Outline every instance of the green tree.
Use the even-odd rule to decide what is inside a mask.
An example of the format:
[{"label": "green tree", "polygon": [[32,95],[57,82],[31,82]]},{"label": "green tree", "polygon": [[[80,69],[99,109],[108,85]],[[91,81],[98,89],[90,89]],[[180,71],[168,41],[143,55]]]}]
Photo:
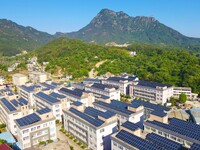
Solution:
[{"label": "green tree", "polygon": [[172,98],[171,96],[170,101],[173,107],[174,106],[176,105],[176,100],[173,96]]},{"label": "green tree", "polygon": [[185,103],[187,99],[186,94],[185,93],[181,93],[179,97],[179,101],[182,103]]}]

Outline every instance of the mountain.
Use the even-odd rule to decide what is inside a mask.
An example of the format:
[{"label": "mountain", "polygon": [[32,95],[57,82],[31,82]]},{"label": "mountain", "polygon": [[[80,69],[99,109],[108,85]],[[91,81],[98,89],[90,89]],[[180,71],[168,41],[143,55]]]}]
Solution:
[{"label": "mountain", "polygon": [[116,42],[117,44],[130,43],[140,43],[159,44],[164,45],[183,46],[187,48],[200,48],[200,38],[193,38],[187,37],[183,35],[175,30],[161,23],[153,17],[144,17],[142,16],[132,17],[121,11],[119,12],[115,12],[111,10],[107,9],[102,9],[97,15],[88,25],[76,32],[66,33],[56,33],[55,36],[57,37],[64,36],[79,39],[88,42],[93,42],[101,44],[105,44],[111,42]]},{"label": "mountain", "polygon": [[[173,85],[178,86],[192,87],[193,92],[200,92],[200,59],[198,58],[190,52],[180,48],[175,48],[166,46],[162,46],[142,44],[137,44],[131,45],[126,48],[122,48],[105,46],[99,45],[92,43],[85,43],[81,41],[76,39],[71,39],[63,37],[51,41],[46,44],[35,51],[33,51],[38,58],[39,62],[48,61],[49,63],[46,67],[46,71],[56,75],[73,75],[73,78],[78,79],[85,77],[92,74],[105,75],[103,74],[111,73],[118,76],[122,72],[133,73],[143,80],[147,80],[164,83],[168,83]],[[136,51],[136,56],[131,55],[129,51]]]},{"label": "mountain", "polygon": [[39,47],[40,46],[53,39],[54,37],[51,35],[47,33],[39,31],[31,27],[26,27],[16,24],[16,23],[6,19],[0,19],[0,53],[4,55],[12,55],[22,50],[32,50]]}]

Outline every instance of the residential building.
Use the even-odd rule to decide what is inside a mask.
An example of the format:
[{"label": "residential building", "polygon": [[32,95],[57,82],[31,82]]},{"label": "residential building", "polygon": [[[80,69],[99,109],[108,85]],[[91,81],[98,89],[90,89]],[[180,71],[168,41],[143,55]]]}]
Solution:
[{"label": "residential building", "polygon": [[62,109],[67,109],[69,107],[68,104],[68,100],[66,96],[62,94],[53,92],[49,95],[61,101],[62,107]]},{"label": "residential building", "polygon": [[42,141],[53,140],[53,141],[57,140],[56,127],[55,121],[56,119],[53,115],[50,109],[44,108],[42,109],[37,111],[33,113],[23,117],[15,120],[18,138],[19,143],[22,149],[24,149],[32,147],[35,145],[38,145],[40,141]]},{"label": "residential building", "polygon": [[170,112],[171,109],[167,107],[155,104],[154,104],[147,102],[139,100],[133,100],[132,103],[133,106],[143,106],[144,108],[144,120],[148,119],[153,112],[153,114],[157,113],[157,115],[165,115],[165,114]]},{"label": "residential building", "polygon": [[[109,136],[117,131],[117,119],[116,114],[109,111],[103,112],[98,110],[91,107],[87,107],[85,108],[83,104],[81,106],[80,102],[75,102],[75,105],[73,104],[71,108],[63,111],[64,115],[64,129],[71,134],[72,134],[81,141],[87,145],[89,149],[95,150],[99,150],[110,149],[111,141]],[[79,103],[78,106],[76,103]]]},{"label": "residential building", "polygon": [[16,129],[16,125],[14,121],[16,119],[20,118],[33,112],[33,110],[28,103],[28,101],[22,98],[17,99],[9,100],[5,98],[1,98],[3,99],[0,99],[0,116],[1,122],[5,123],[12,134],[16,135],[17,133]]},{"label": "residential building", "polygon": [[190,109],[190,113],[194,122],[199,125],[200,125],[200,108],[192,108],[194,109]]},{"label": "residential building", "polygon": [[47,74],[40,72],[31,72],[29,75],[29,79],[34,83],[35,83],[42,82],[40,83],[46,82],[47,78]]},{"label": "residential building", "polygon": [[4,76],[0,76],[0,85],[3,85],[4,83]]},{"label": "residential building", "polygon": [[173,118],[169,119],[168,123],[164,123],[154,120],[148,120],[145,122],[144,123],[144,131],[147,133],[154,133],[164,137],[181,144],[186,147],[189,148],[194,144],[200,144],[200,126],[192,122],[190,122],[184,121],[176,118]]},{"label": "residential building", "polygon": [[120,92],[119,87],[114,86],[110,85],[101,84],[97,83],[95,83],[91,85],[86,85],[85,87],[85,91],[89,91],[93,93],[94,93],[95,98],[96,96],[98,97],[102,95],[110,97],[110,99],[120,100]]},{"label": "residential building", "polygon": [[160,104],[164,104],[168,101],[169,101],[171,96],[173,96],[173,87],[171,86],[172,85],[159,83],[147,81],[138,80],[140,81],[134,82],[130,85],[130,97],[131,95],[134,99],[136,98],[144,100],[148,100],[148,101]]},{"label": "residential building", "polygon": [[118,119],[118,123],[121,124],[127,121],[129,121],[135,123],[142,123],[143,121],[144,107],[142,106],[134,105],[119,101],[113,100],[109,101],[111,102],[106,101],[108,102],[98,101],[93,103],[95,109],[97,109],[105,112],[106,111],[110,111],[117,114]]},{"label": "residential building", "polygon": [[29,86],[23,85],[18,87],[18,91],[21,97],[23,97],[23,98],[28,100],[29,101],[31,106],[36,107],[36,104],[33,97],[33,94],[42,90],[42,87],[38,85],[33,85]]},{"label": "residential building", "polygon": [[96,83],[101,84],[103,82],[99,79],[95,78],[84,78],[83,80],[83,84],[92,84]]},{"label": "residential building", "polygon": [[116,86],[118,86],[120,90],[121,95],[122,94],[129,95],[129,87],[130,83],[131,83],[138,80],[138,78],[136,77],[129,76],[127,77],[110,77],[107,79],[102,81],[104,85],[105,84]]},{"label": "residential building", "polygon": [[180,94],[183,93],[187,96],[187,99],[192,100],[196,100],[198,95],[199,94],[192,93],[192,89],[189,87],[173,87],[173,97],[178,98],[179,98]]},{"label": "residential building", "polygon": [[18,86],[25,85],[25,84],[28,80],[27,76],[26,76],[22,74],[15,74],[12,76],[13,84]]},{"label": "residential building", "polygon": [[57,118],[55,119],[61,121],[62,113],[62,105],[61,101],[49,95],[42,92],[39,92],[35,94],[34,93],[33,97],[35,101],[37,109],[45,108],[47,107],[52,110],[53,115]]},{"label": "residential building", "polygon": [[72,89],[62,88],[58,91],[63,94],[67,97],[68,102],[69,101],[70,101],[74,102],[77,101],[83,103],[86,107],[91,106],[93,106],[93,104],[92,104],[95,100],[95,98],[92,92],[85,91],[80,89]]}]

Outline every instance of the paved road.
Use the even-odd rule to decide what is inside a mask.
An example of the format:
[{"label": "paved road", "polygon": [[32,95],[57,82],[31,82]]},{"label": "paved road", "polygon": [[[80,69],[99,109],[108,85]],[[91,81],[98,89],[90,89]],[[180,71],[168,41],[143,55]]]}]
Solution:
[{"label": "paved road", "polygon": [[41,147],[39,147],[43,150],[70,150],[70,145],[74,147],[74,150],[83,150],[79,147],[81,146],[79,146],[67,137],[66,135],[59,131],[61,127],[61,125],[60,125],[58,126],[57,127],[57,136],[60,140],[60,141],[48,144],[48,145]]}]

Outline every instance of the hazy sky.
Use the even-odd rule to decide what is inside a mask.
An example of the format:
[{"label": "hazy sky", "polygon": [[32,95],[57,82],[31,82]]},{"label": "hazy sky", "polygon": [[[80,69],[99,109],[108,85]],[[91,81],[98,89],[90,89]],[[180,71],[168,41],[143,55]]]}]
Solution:
[{"label": "hazy sky", "polygon": [[88,24],[91,20],[101,9],[106,8],[116,11],[123,11],[131,16],[149,16],[154,17],[162,23],[170,27],[171,27],[185,35],[195,37],[200,37],[200,0],[0,0],[0,19],[5,18],[13,21],[19,24],[26,26],[31,26],[36,29],[42,31],[48,32],[53,34],[58,31],[61,32],[69,32],[78,30]]}]

